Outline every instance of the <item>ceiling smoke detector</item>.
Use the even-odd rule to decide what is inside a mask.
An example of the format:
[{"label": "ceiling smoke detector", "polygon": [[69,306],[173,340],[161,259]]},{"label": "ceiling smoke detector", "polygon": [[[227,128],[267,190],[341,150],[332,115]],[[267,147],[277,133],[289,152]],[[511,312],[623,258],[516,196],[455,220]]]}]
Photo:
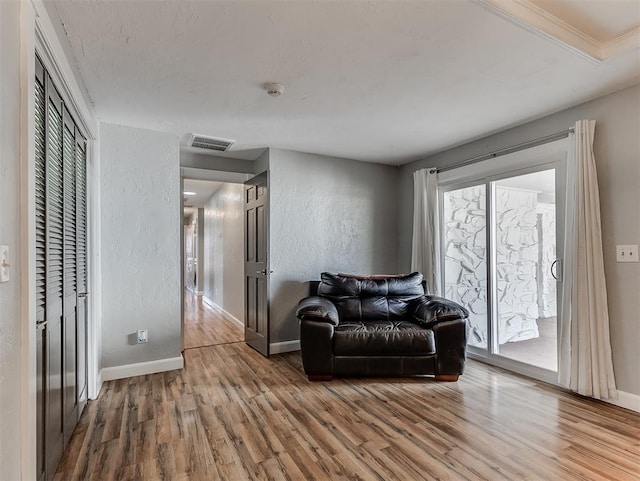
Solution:
[{"label": "ceiling smoke detector", "polygon": [[268,94],[269,95],[273,97],[277,97],[281,95],[284,91],[284,88],[282,84],[278,83],[265,83],[264,87]]}]

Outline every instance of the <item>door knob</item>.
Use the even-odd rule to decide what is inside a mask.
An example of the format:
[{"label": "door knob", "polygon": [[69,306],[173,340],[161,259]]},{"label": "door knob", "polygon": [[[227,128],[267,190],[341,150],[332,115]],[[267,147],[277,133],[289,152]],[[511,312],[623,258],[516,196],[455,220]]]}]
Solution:
[{"label": "door knob", "polygon": [[262,269],[264,270],[256,271],[256,274],[261,274],[266,276],[273,272],[266,269]]}]

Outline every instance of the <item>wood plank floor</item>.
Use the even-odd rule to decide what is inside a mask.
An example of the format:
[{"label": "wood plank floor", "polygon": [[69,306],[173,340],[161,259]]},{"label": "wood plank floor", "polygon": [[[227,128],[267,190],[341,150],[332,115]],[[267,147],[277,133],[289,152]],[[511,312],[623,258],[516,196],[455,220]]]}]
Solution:
[{"label": "wood plank floor", "polygon": [[640,479],[640,415],[603,403],[593,401],[472,361],[458,383],[436,383],[430,378],[392,379],[338,379],[325,383],[309,383],[302,371],[299,353],[278,354],[267,360],[241,342],[185,351],[186,369],[105,383],[98,399],[88,404],[56,474],[56,480],[397,480],[575,480],[620,481]]},{"label": "wood plank floor", "polygon": [[223,317],[220,313],[215,310],[202,301],[202,297],[185,290],[184,300],[185,304],[184,331],[184,349],[189,349],[199,347],[242,341],[244,337],[243,331],[239,326]]}]

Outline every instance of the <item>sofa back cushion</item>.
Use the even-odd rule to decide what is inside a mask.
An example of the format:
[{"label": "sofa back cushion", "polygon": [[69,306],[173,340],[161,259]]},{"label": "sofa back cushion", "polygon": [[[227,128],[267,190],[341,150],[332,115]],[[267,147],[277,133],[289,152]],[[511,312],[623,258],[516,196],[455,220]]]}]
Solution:
[{"label": "sofa back cushion", "polygon": [[360,276],[325,273],[321,273],[321,282],[318,288],[318,295],[328,298],[336,305],[341,320],[356,320],[361,321],[405,318],[410,315],[409,306],[412,301],[424,295],[423,278],[422,274],[416,272],[411,274],[399,276]]}]

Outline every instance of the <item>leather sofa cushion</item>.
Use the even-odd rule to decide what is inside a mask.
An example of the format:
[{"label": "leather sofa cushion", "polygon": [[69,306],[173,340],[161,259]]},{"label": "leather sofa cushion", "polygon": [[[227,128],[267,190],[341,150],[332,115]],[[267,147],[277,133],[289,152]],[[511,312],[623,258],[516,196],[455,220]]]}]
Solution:
[{"label": "leather sofa cushion", "polygon": [[412,322],[399,320],[388,320],[384,319],[364,322],[358,321],[341,321],[339,325],[335,327],[333,351],[335,356],[365,356],[369,355],[382,356],[422,356],[435,354],[435,342],[432,330],[423,328]]},{"label": "leather sofa cushion", "polygon": [[342,275],[337,275],[325,272],[321,274],[321,282],[318,288],[318,295],[330,299],[335,305],[339,313],[340,321],[347,320],[367,321],[378,319],[396,320],[410,317],[412,313],[410,307],[411,303],[425,294],[422,282],[424,277],[419,272],[397,277],[393,276],[380,277],[376,276],[362,278]]}]

